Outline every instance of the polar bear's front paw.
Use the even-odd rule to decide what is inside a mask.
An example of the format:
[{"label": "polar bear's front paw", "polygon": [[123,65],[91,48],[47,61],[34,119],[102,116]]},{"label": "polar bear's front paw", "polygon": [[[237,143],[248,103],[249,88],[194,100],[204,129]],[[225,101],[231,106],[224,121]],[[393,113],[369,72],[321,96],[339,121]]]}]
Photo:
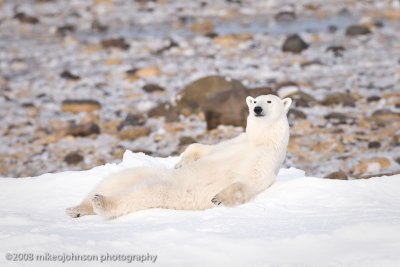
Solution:
[{"label": "polar bear's front paw", "polygon": [[216,197],[213,197],[211,201],[214,205],[218,206],[223,202],[219,200],[218,196],[214,196]]},{"label": "polar bear's front paw", "polygon": [[188,156],[182,155],[180,161],[175,165],[175,169],[176,169],[180,168],[186,165],[191,162],[195,161],[197,159],[193,156]]},{"label": "polar bear's front paw", "polygon": [[182,160],[181,160],[173,167],[176,169],[181,168],[183,165]]}]

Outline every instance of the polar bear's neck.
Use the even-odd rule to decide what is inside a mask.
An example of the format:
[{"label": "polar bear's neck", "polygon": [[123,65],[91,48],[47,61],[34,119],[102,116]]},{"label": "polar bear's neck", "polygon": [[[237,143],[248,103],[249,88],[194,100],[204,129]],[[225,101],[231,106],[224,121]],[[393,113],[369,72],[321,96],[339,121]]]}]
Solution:
[{"label": "polar bear's neck", "polygon": [[249,142],[258,145],[264,145],[274,149],[278,152],[286,152],[287,147],[289,139],[289,127],[288,122],[286,116],[277,120],[271,121],[258,121],[254,117],[249,117],[247,121],[246,134],[248,137]]}]

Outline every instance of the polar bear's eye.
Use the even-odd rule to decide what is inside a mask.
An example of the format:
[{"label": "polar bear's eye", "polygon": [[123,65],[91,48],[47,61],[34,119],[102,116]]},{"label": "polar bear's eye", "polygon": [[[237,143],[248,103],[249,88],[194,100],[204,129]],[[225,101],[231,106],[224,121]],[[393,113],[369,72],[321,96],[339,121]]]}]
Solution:
[{"label": "polar bear's eye", "polygon": [[267,103],[271,103],[271,101],[267,101]]}]

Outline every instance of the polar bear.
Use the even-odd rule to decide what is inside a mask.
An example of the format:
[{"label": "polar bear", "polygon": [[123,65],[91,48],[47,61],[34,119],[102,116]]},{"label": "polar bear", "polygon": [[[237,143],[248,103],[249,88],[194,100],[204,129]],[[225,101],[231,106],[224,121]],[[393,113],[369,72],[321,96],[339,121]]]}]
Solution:
[{"label": "polar bear", "polygon": [[165,169],[145,167],[131,168],[112,175],[102,180],[90,194],[78,206],[67,208],[67,214],[73,217],[78,217],[91,214],[97,214],[107,218],[114,218],[136,211],[153,208],[161,208],[191,210],[203,210],[218,205],[233,206],[245,203],[268,188],[274,181],[279,170],[285,158],[289,137],[289,126],[287,118],[287,113],[292,102],[290,98],[281,99],[273,95],[263,95],[255,98],[248,96],[246,100],[249,110],[246,131],[236,138],[213,145],[192,144],[182,153],[180,161],[176,165],[174,169]]}]

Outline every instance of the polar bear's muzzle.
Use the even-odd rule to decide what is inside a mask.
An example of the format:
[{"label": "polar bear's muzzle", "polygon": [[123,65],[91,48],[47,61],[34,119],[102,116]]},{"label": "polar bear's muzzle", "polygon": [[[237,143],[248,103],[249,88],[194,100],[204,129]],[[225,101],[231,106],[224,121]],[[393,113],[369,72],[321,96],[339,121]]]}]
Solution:
[{"label": "polar bear's muzzle", "polygon": [[256,106],[254,109],[255,116],[258,117],[262,117],[265,115],[261,113],[263,113],[263,108],[260,106]]}]

